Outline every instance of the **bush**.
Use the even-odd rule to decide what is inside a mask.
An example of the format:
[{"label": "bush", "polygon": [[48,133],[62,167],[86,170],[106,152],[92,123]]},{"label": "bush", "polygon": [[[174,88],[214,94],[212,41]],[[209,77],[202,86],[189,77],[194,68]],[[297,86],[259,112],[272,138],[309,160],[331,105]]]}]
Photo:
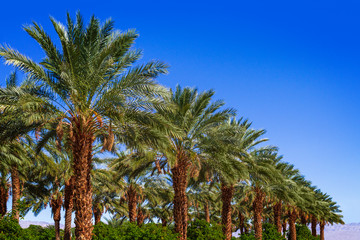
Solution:
[{"label": "bush", "polygon": [[22,238],[21,239],[25,240],[29,239],[34,240],[51,240],[55,239],[55,230],[54,226],[48,226],[44,228],[40,226],[36,225],[30,225],[28,228],[24,229],[23,230]]},{"label": "bush", "polygon": [[116,231],[117,229],[112,227],[112,226],[105,224],[102,221],[94,226],[93,233],[93,240],[101,240],[99,239],[107,240],[118,239],[116,238],[117,236]]},{"label": "bush", "polygon": [[219,240],[224,239],[224,235],[223,234],[221,225],[215,224],[210,224],[204,220],[196,220],[192,222],[189,224],[187,234],[189,240]]},{"label": "bush", "polygon": [[[305,225],[296,225],[296,232],[297,240],[318,240],[321,238],[312,236],[310,229]],[[288,233],[288,238],[290,239],[289,233]]]},{"label": "bush", "polygon": [[20,239],[20,237],[22,237],[23,230],[17,221],[15,220],[10,216],[5,216],[0,219],[0,240],[9,240]]},{"label": "bush", "polygon": [[153,223],[147,224],[145,224],[140,227],[135,224],[127,223],[120,227],[121,233],[122,231],[122,236],[121,240],[160,240],[164,239],[175,240],[177,239],[177,234],[175,234],[171,231],[165,227]]},{"label": "bush", "polygon": [[[285,238],[280,234],[282,233],[277,232],[276,226],[272,224],[268,223],[263,223],[262,227],[263,227],[262,239],[265,240],[285,240]],[[251,233],[239,235],[241,236],[240,237],[236,239],[243,240],[255,240],[255,236],[254,232],[251,232]],[[232,238],[235,239],[237,238]]]},{"label": "bush", "polygon": [[241,240],[256,240],[253,232],[251,233],[239,235],[241,236],[238,238],[233,237],[232,239]]},{"label": "bush", "polygon": [[263,223],[263,239],[266,240],[285,240],[285,237],[282,236],[281,233],[278,232],[276,226],[272,224],[268,223]]},{"label": "bush", "polygon": [[165,227],[153,223],[145,224],[140,227],[135,224],[130,223],[126,223],[118,227],[114,227],[107,225],[103,223],[99,223],[94,227],[93,236],[93,240],[166,240],[176,240],[178,235],[174,233],[170,230]]},{"label": "bush", "polygon": [[54,226],[49,226],[44,228],[40,226],[35,225],[31,225],[27,228],[26,229],[22,229],[18,222],[11,217],[12,216],[7,215],[0,219],[0,240],[51,240],[55,239],[55,231]]}]

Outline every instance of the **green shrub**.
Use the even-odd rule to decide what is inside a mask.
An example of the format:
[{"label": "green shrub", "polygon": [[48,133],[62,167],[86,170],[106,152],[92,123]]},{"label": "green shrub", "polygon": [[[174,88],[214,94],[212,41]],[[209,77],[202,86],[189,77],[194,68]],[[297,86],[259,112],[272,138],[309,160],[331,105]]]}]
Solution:
[{"label": "green shrub", "polygon": [[126,223],[118,227],[114,227],[107,225],[103,223],[98,223],[94,228],[93,235],[93,240],[176,240],[178,235],[173,232],[167,228],[153,223],[145,224],[140,227],[135,224],[130,223]]},{"label": "green shrub", "polygon": [[[285,238],[280,234],[282,233],[278,233],[275,225],[268,223],[263,223],[262,227],[263,227],[262,239],[265,240],[285,240]],[[236,239],[243,240],[255,240],[255,236],[254,232],[251,232],[251,233],[239,235],[241,236],[240,237]],[[237,238],[232,238],[235,239]]]},{"label": "green shrub", "polygon": [[272,224],[268,223],[263,223],[263,240],[285,240],[285,237],[282,236],[281,233],[278,232],[276,226]]},{"label": "green shrub", "polygon": [[143,231],[143,238],[139,238],[139,240],[141,239],[156,240],[164,239],[175,240],[178,238],[178,234],[177,234],[170,230],[166,227],[164,227],[161,225],[157,225],[153,223],[149,224],[146,224],[141,227],[141,228]]},{"label": "green shrub", "polygon": [[35,225],[31,225],[27,228],[26,229],[22,229],[18,222],[11,217],[11,215],[7,215],[0,219],[0,240],[51,240],[55,239],[55,231],[54,226],[49,226],[44,228],[40,226]]},{"label": "green shrub", "polygon": [[93,240],[112,240],[119,239],[116,233],[117,229],[113,227],[102,222],[100,222],[94,226],[93,233]]},{"label": "green shrub", "polygon": [[10,216],[5,216],[0,219],[0,240],[11,240],[20,239],[20,237],[22,237],[23,230],[17,221],[15,220]]},{"label": "green shrub", "polygon": [[215,224],[210,224],[204,220],[195,220],[189,224],[187,234],[189,240],[219,240],[224,239],[224,235],[223,234],[221,225]]},{"label": "green shrub", "polygon": [[[320,237],[316,237],[312,236],[310,229],[305,225],[296,225],[296,234],[297,240],[318,240],[319,238]],[[288,233],[288,239],[290,239],[290,233]]]},{"label": "green shrub", "polygon": [[175,240],[177,239],[177,234],[174,233],[165,227],[153,223],[147,224],[145,224],[140,227],[135,224],[128,223],[123,225],[118,229],[121,230],[122,237],[121,240],[160,240],[164,239]]},{"label": "green shrub", "polygon": [[241,236],[238,238],[233,237],[232,239],[241,240],[256,240],[253,232],[251,233],[239,235]]},{"label": "green shrub", "polygon": [[54,226],[48,226],[44,228],[40,226],[36,225],[30,225],[28,228],[24,229],[23,228],[22,240],[46,240],[51,240],[55,239],[55,230]]}]

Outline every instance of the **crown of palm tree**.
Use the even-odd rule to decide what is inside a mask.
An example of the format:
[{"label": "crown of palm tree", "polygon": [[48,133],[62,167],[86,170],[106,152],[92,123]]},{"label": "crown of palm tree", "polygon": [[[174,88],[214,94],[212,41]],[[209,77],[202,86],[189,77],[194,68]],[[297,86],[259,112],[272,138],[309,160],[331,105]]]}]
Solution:
[{"label": "crown of palm tree", "polygon": [[234,117],[216,126],[209,130],[207,134],[202,137],[200,143],[200,148],[203,152],[203,156],[208,160],[203,162],[203,167],[202,175],[205,176],[213,175],[225,182],[231,183],[232,182],[237,182],[241,179],[248,179],[248,172],[246,162],[250,160],[250,151],[254,149],[255,146],[268,140],[265,138],[260,138],[265,132],[265,130],[259,130],[251,129],[252,123],[246,119],[240,118],[237,122]]},{"label": "crown of palm tree", "polygon": [[[13,140],[23,135],[40,126],[41,122],[39,121],[27,121],[30,116],[29,110],[31,111],[32,107],[37,105],[36,102],[29,104],[28,101],[36,99],[39,93],[38,88],[31,84],[27,79],[20,85],[18,85],[18,75],[15,70],[6,80],[6,86],[1,88],[0,89],[0,143],[8,142]],[[20,96],[23,99],[20,103]]]},{"label": "crown of palm tree", "polygon": [[170,123],[174,127],[166,129],[165,133],[168,138],[168,143],[162,151],[165,153],[168,163],[172,167],[177,164],[176,159],[177,153],[181,151],[186,152],[189,161],[195,164],[199,160],[198,156],[199,150],[199,143],[200,137],[212,128],[229,117],[229,116],[234,114],[234,109],[229,109],[219,110],[225,103],[221,101],[210,102],[214,94],[212,90],[199,93],[197,89],[193,89],[188,87],[182,89],[179,85],[175,90],[170,90],[170,96],[167,100],[169,108],[158,109],[156,114]]},{"label": "crown of palm tree", "polygon": [[[136,119],[138,121],[149,122],[150,117],[149,110],[151,104],[155,104],[160,101],[155,98],[166,94],[165,89],[159,86],[154,79],[159,75],[167,72],[167,67],[163,62],[153,61],[135,67],[131,67],[142,55],[141,51],[131,48],[138,35],[134,30],[119,32],[114,31],[114,21],[108,20],[102,26],[97,18],[92,17],[89,24],[85,27],[81,16],[78,12],[75,23],[68,14],[66,27],[52,18],[50,19],[60,40],[62,50],[58,49],[48,34],[37,23],[24,27],[26,32],[39,43],[45,54],[43,61],[37,63],[12,48],[5,46],[0,47],[0,55],[5,59],[7,63],[13,65],[28,74],[29,83],[34,87],[33,91],[38,93],[42,100],[27,98],[25,92],[3,91],[0,97],[8,101],[26,97],[26,104],[30,105],[39,100],[43,104],[33,105],[32,112],[32,118],[28,118],[29,123],[42,117],[44,121],[62,122],[64,118],[72,122],[73,117],[94,118],[93,124],[101,125],[109,122],[111,118],[115,123],[113,127],[120,127],[121,123]],[[44,105],[50,105],[47,109],[53,114],[52,118],[34,113],[44,109]],[[130,128],[130,126],[123,126],[123,128]]]}]

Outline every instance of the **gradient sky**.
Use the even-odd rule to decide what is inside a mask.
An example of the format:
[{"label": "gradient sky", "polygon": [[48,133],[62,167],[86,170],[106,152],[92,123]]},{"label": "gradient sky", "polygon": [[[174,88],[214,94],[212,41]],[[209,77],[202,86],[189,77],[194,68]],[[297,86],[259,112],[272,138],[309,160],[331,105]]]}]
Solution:
[{"label": "gradient sky", "polygon": [[[49,19],[50,15],[61,21],[65,20],[66,10],[73,15],[79,9],[87,20],[93,14],[103,20],[110,17],[115,20],[117,29],[135,28],[141,34],[135,46],[144,50],[144,60],[155,59],[163,60],[171,65],[170,74],[159,79],[165,86],[174,87],[178,84],[185,86],[195,86],[202,90],[211,88],[216,90],[216,98],[224,99],[229,107],[238,109],[238,115],[246,117],[253,121],[256,128],[265,128],[271,144],[279,146],[285,160],[294,164],[310,180],[323,191],[328,193],[341,205],[346,223],[360,222],[360,161],[358,152],[360,143],[360,100],[359,96],[360,88],[360,18],[358,1],[343,0],[339,1],[196,1],[121,1],[35,1],[10,1],[2,2],[2,12],[0,16],[0,44],[6,43],[37,60],[43,56],[38,46],[21,28],[25,24],[35,21],[41,23],[48,32],[53,34]],[[2,85],[11,68],[0,65],[0,81]],[[40,214],[38,220],[52,222],[49,209]],[[25,220],[34,220],[33,214],[28,214]]]}]

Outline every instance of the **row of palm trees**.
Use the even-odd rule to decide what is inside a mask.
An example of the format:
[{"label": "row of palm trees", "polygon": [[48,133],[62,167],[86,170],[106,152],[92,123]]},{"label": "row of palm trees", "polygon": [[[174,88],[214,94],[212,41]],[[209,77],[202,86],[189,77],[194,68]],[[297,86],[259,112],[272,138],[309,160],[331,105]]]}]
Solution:
[{"label": "row of palm trees", "polygon": [[167,73],[168,66],[158,60],[135,65],[142,55],[141,51],[132,47],[138,35],[133,29],[123,32],[115,31],[113,21],[109,20],[102,24],[93,16],[86,26],[79,12],[73,20],[68,13],[66,25],[50,18],[62,48],[57,47],[52,39],[39,24],[25,26],[24,30],[39,44],[45,55],[41,62],[37,62],[6,45],[0,47],[0,57],[8,64],[23,72],[27,78],[18,86],[15,73],[8,78],[6,86],[0,89],[0,155],[1,159],[0,214],[5,215],[10,186],[8,179],[11,175],[12,213],[15,219],[19,219],[19,204],[22,199],[36,214],[48,205],[51,207],[58,240],[61,206],[65,209],[65,239],[71,239],[71,213],[75,211],[75,239],[91,239],[94,219],[98,224],[104,211],[110,211],[120,221],[127,219],[140,225],[146,221],[159,221],[165,226],[174,222],[180,240],[187,239],[187,221],[199,218],[223,224],[225,239],[230,239],[236,225],[242,234],[253,228],[257,239],[262,239],[262,222],[269,221],[275,224],[279,232],[285,231],[288,225],[291,239],[296,239],[295,223],[312,224],[313,235],[317,235],[315,225],[320,224],[322,240],[325,223],[342,223],[339,207],[328,195],[323,193],[306,180],[294,166],[283,161],[276,146],[266,146],[265,130],[256,130],[248,120],[241,118],[236,120],[236,110],[224,107],[224,101],[213,101],[214,90],[200,92],[192,87],[169,89],[157,83],[156,78]]}]

